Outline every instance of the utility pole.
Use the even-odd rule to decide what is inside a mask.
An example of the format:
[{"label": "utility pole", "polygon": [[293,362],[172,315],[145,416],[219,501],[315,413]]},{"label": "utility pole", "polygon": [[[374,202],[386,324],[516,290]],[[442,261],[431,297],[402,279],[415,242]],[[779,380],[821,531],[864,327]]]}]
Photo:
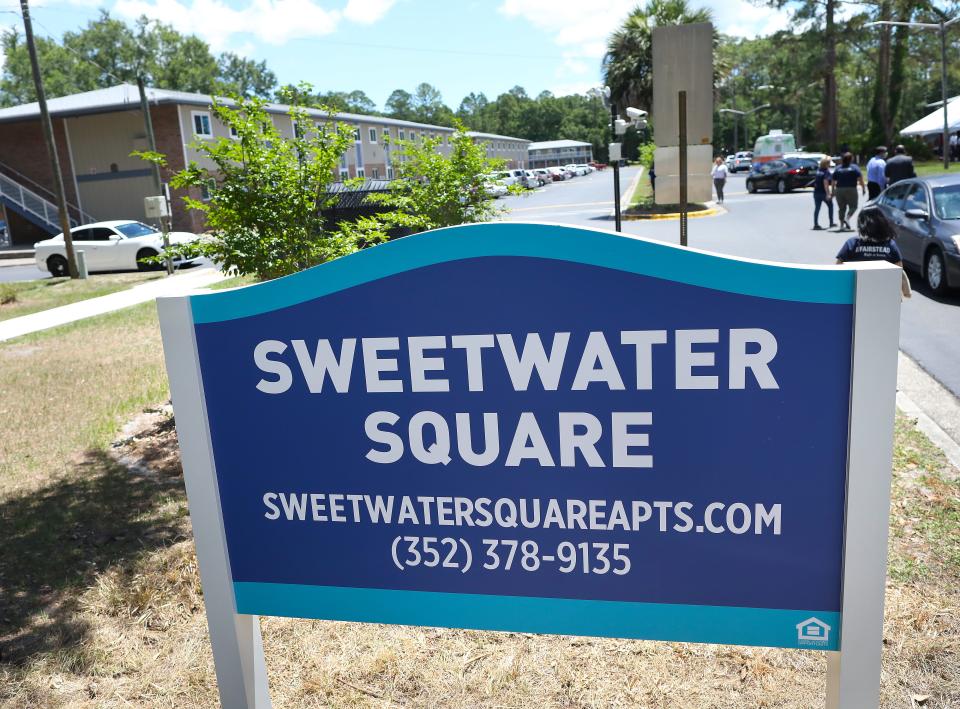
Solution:
[{"label": "utility pole", "polygon": [[[138,71],[137,82],[141,107],[144,117],[145,129],[147,136],[148,146],[151,153],[156,153],[156,144],[149,107],[142,75]],[[164,249],[167,254],[165,261],[167,275],[173,275],[173,262],[168,252],[169,248],[169,236],[168,217],[160,217],[161,229]],[[159,164],[152,160],[151,162],[155,191],[156,195],[165,195],[163,188]],[[169,203],[166,209],[169,213]]]},{"label": "utility pole", "polygon": [[26,40],[41,117],[41,121],[52,169],[60,223],[64,238],[69,274],[72,279],[80,278],[74,251],[69,217],[67,209],[63,179],[53,132],[53,128],[46,101],[30,16],[28,0],[19,0],[24,24]]}]

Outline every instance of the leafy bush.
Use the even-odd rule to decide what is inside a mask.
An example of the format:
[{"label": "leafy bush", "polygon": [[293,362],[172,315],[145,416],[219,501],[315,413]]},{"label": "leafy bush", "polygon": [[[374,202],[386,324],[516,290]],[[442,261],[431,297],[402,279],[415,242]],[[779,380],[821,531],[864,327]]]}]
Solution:
[{"label": "leafy bush", "polygon": [[[473,140],[458,120],[455,131],[449,138],[449,155],[440,153],[441,138],[435,138],[416,141],[402,140],[390,141],[399,148],[391,153],[396,176],[387,193],[371,195],[370,199],[386,208],[385,213],[358,220],[353,224],[341,226],[343,233],[356,240],[374,239],[379,240],[398,230],[414,232],[462,224],[488,221],[500,213],[493,198],[487,195],[486,183],[491,181],[490,173],[503,168],[504,160],[487,158],[485,144]],[[521,188],[514,186],[511,191],[518,192]]]},{"label": "leafy bush", "polygon": [[[231,275],[255,275],[260,281],[284,276],[336,258],[382,240],[378,233],[353,230],[328,230],[321,211],[336,198],[327,194],[342,155],[354,144],[354,126],[327,121],[315,122],[300,101],[309,94],[309,87],[302,86],[281,97],[291,105],[288,112],[294,128],[294,136],[286,137],[274,124],[263,99],[234,96],[230,105],[214,100],[212,111],[235,137],[199,140],[193,145],[213,166],[208,168],[193,162],[174,176],[170,183],[176,188],[200,187],[209,191],[208,201],[184,197],[187,207],[204,212],[211,233],[199,241],[169,249],[174,254],[209,257]],[[142,158],[163,164],[162,154],[138,153]]]}]

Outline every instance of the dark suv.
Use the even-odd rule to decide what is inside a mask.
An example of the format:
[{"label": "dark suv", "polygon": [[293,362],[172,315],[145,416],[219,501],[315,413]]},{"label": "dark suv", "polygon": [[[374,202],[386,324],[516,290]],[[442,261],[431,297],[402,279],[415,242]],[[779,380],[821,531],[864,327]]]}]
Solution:
[{"label": "dark suv", "polygon": [[805,158],[783,158],[760,163],[754,163],[746,180],[746,187],[749,193],[754,193],[760,189],[768,189],[783,193],[798,188],[808,187],[813,184],[818,166],[816,160]]}]

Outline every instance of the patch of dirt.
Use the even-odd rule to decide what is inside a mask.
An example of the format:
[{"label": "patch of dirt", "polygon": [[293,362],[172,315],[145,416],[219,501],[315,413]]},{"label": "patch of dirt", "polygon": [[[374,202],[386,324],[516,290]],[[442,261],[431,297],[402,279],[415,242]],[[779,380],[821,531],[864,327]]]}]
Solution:
[{"label": "patch of dirt", "polygon": [[114,460],[136,474],[148,476],[183,476],[171,402],[153,408],[147,409],[126,424],[120,432],[120,437],[111,444],[110,455]]},{"label": "patch of dirt", "polygon": [[[639,205],[633,206],[625,210],[624,214],[629,215],[651,215],[672,214],[679,213],[680,209],[680,204],[651,204],[645,205]],[[687,209],[688,213],[693,213],[708,210],[707,204],[689,203]]]}]

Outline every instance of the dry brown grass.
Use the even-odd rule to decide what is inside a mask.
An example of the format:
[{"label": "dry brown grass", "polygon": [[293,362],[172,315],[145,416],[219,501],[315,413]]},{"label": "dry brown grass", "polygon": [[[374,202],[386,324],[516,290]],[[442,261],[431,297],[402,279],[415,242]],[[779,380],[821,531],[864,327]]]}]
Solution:
[{"label": "dry brown grass", "polygon": [[[159,360],[153,316],[133,314],[132,318],[87,325],[101,342],[116,337],[114,329],[135,332],[140,345],[117,353],[98,380],[100,388],[125,392],[125,403],[116,403],[108,391],[85,393],[76,404],[60,377],[9,364],[33,346],[70,372],[71,361],[89,361],[76,332],[0,346],[0,386],[31,386],[30,394],[16,394],[29,410],[14,427],[19,442],[0,431],[0,452],[30,451],[31,460],[7,461],[0,489],[0,704],[4,709],[212,707],[218,702],[200,587],[168,409],[152,407],[120,432],[116,416],[156,389]],[[275,707],[528,707],[568,709],[593,707],[804,709],[823,705],[825,655],[807,651],[564,637],[266,618],[262,622],[272,694]],[[883,656],[882,708],[960,707],[960,505],[956,473],[910,422],[900,419],[897,430],[896,469]],[[92,426],[55,435],[41,432],[46,447],[35,448],[28,424],[44,410],[83,420],[85,410]],[[131,379],[116,372],[119,361],[135,357],[137,348],[151,363]],[[74,352],[59,352],[66,342]]]}]

